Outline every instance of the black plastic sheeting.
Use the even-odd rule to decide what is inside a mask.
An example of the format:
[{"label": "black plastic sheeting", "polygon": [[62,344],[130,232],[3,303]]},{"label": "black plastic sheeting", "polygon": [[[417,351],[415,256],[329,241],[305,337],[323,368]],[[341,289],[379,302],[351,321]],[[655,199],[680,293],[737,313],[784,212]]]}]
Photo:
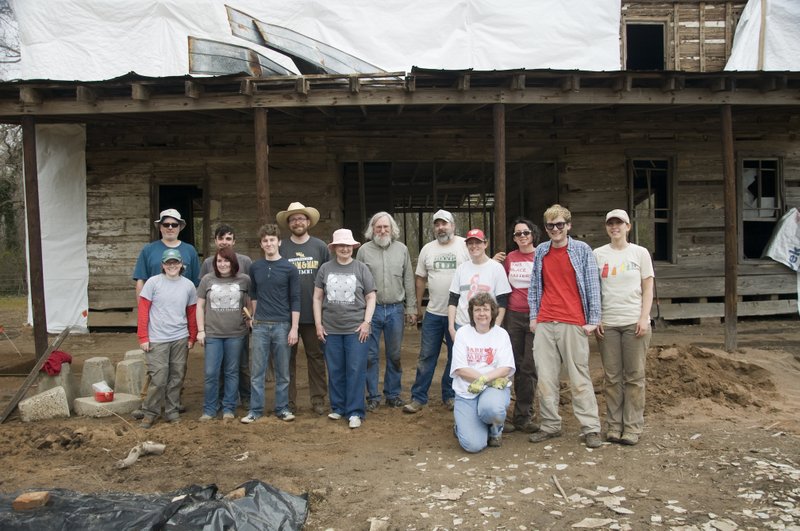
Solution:
[{"label": "black plastic sheeting", "polygon": [[201,486],[195,485],[167,494],[139,494],[127,493],[85,494],[63,489],[27,489],[32,490],[48,490],[51,498],[46,506],[28,511],[13,511],[12,502],[20,493],[12,495],[0,494],[0,529],[31,530],[147,530],[172,529],[235,530],[298,530],[302,528],[308,515],[307,495],[297,496],[282,491],[258,480],[251,480],[239,486],[245,488],[245,496],[235,500],[226,500],[218,493],[216,485]]}]

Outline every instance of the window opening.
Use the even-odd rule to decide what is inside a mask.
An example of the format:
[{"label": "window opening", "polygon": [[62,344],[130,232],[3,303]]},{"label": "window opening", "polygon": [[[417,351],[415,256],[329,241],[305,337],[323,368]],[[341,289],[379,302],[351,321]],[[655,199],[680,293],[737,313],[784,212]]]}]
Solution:
[{"label": "window opening", "polygon": [[648,249],[655,260],[672,261],[672,232],[673,216],[671,196],[670,160],[647,159],[630,160],[630,183],[632,223],[631,241]]},{"label": "window opening", "polygon": [[741,175],[740,188],[742,215],[742,249],[744,258],[760,259],[778,220],[783,213],[782,186],[780,167],[778,159],[742,159],[740,175]]},{"label": "window opening", "polygon": [[664,45],[664,24],[625,23],[626,37],[626,70],[665,70]]}]

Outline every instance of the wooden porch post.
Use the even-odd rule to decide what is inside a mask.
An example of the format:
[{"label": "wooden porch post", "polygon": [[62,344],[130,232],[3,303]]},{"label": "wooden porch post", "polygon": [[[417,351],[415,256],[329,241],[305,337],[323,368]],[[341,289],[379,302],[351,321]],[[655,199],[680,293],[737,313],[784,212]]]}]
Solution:
[{"label": "wooden porch post", "polygon": [[505,108],[503,103],[495,103],[493,107],[494,145],[494,196],[495,212],[494,243],[491,248],[495,251],[506,251],[506,227],[507,223],[506,216],[506,153]]},{"label": "wooden porch post", "polygon": [[721,128],[724,188],[725,254],[725,350],[731,352],[737,348],[737,309],[738,243],[737,228],[738,222],[736,192],[736,179],[734,147],[732,125],[732,111],[730,105],[721,105]]},{"label": "wooden porch post", "polygon": [[33,117],[26,116],[22,118],[25,193],[29,256],[30,288],[33,318],[33,329],[36,357],[45,355],[48,347],[47,325],[44,290],[43,269],[43,258],[41,240],[40,208],[39,201],[35,121]]},{"label": "wooden porch post", "polygon": [[255,147],[256,177],[257,209],[257,213],[260,225],[269,222],[271,213],[270,204],[270,189],[268,163],[269,161],[269,151],[267,129],[267,109],[263,108],[254,108]]}]

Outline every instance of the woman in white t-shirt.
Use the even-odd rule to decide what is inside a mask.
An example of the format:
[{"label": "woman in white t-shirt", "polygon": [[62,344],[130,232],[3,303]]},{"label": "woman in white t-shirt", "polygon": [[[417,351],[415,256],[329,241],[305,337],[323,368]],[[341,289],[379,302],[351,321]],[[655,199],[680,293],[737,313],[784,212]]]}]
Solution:
[{"label": "woman in white t-shirt", "polygon": [[456,435],[463,449],[472,453],[480,452],[487,446],[500,447],[507,406],[510,401],[510,378],[515,372],[514,358],[508,333],[495,323],[498,313],[498,304],[490,293],[480,292],[470,299],[468,306],[470,325],[461,327],[456,333],[453,349],[453,357],[450,375],[453,379],[455,398],[454,414]]},{"label": "woman in white t-shirt", "polygon": [[650,312],[653,298],[654,272],[649,250],[628,242],[627,236],[631,228],[629,216],[624,210],[616,209],[606,213],[606,230],[610,238],[610,243],[594,250],[600,277],[602,301],[602,317],[596,333],[605,373],[604,391],[606,402],[606,441],[630,445],[637,445],[644,426],[645,386],[645,363],[652,332],[650,325]]}]

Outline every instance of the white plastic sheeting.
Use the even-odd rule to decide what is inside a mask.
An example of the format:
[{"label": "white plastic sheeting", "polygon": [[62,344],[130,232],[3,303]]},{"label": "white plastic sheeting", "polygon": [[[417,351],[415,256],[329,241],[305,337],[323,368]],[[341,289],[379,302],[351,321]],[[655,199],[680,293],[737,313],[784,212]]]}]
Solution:
[{"label": "white plastic sheeting", "polygon": [[[56,333],[73,324],[76,332],[87,330],[88,286],[86,191],[85,129],[82,125],[40,125],[36,127],[36,137],[39,192],[46,316],[49,332]],[[32,323],[30,293],[28,322]]]},{"label": "white plastic sheeting", "polygon": [[616,70],[620,68],[619,38],[620,0],[461,0],[436,2],[417,0],[236,0],[12,0],[19,22],[23,79],[102,80],[133,72],[151,77],[188,74],[187,37],[192,36],[254,47],[294,71],[284,56],[232,37],[225,10],[225,3],[262,21],[292,29],[390,71],[408,71],[413,66],[448,69],[472,68],[481,70],[533,68]]},{"label": "white plastic sheeting", "polygon": [[800,0],[749,0],[743,12],[736,29],[732,52],[725,69],[732,71],[752,71],[759,70],[760,40],[762,29],[762,5],[766,6],[763,28],[764,32],[763,63],[760,69],[766,71],[800,71]]}]

